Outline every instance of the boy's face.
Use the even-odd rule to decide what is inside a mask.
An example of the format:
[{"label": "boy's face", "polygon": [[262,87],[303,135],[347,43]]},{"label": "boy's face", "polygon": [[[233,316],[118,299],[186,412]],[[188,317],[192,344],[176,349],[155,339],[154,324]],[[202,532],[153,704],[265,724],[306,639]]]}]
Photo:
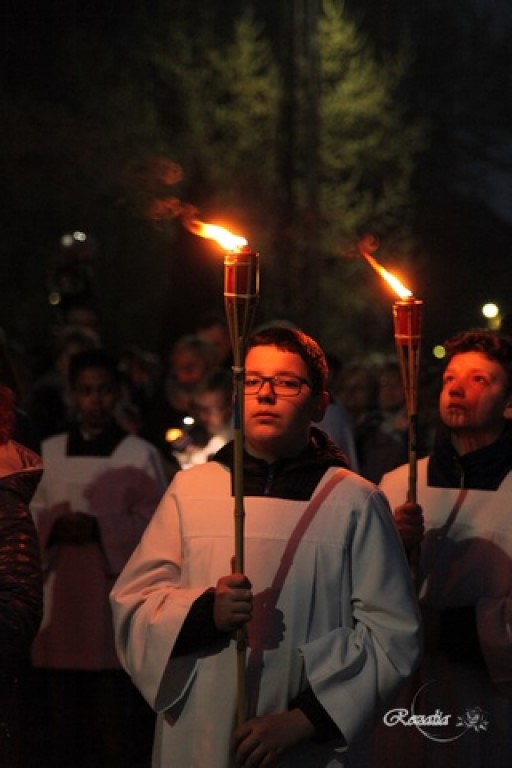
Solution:
[{"label": "boy's face", "polygon": [[[305,448],[308,442],[311,421],[319,421],[324,414],[328,399],[327,393],[314,395],[309,385],[303,384],[300,393],[290,398],[275,394],[269,382],[265,382],[257,395],[244,395],[244,416],[246,445],[250,453],[271,463],[282,458],[295,456]],[[272,377],[278,375],[288,375],[311,381],[306,364],[298,354],[286,351],[274,346],[258,346],[250,349],[245,360],[246,377],[259,376]]]},{"label": "boy's face", "polygon": [[454,356],[448,364],[443,377],[443,385],[440,397],[440,413],[442,421],[449,427],[454,435],[464,438],[466,443],[465,450],[471,450],[494,441],[502,431],[504,422],[504,411],[509,400],[507,389],[507,376],[503,367],[498,363],[489,359],[480,352],[466,352]]},{"label": "boy's face", "polygon": [[73,400],[77,413],[78,418],[85,431],[92,435],[101,433],[107,424],[112,420],[116,403],[118,398],[118,389],[110,371],[99,368],[82,369],[77,378],[72,393]]}]

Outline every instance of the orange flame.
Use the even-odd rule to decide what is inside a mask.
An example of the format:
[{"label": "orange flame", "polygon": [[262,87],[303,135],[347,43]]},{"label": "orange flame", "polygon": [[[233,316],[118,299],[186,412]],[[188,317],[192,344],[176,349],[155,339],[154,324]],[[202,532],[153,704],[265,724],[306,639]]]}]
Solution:
[{"label": "orange flame", "polygon": [[385,280],[401,299],[411,298],[414,294],[400,282],[400,280],[378,263],[376,259],[364,250],[362,250],[361,254],[378,274]]},{"label": "orange flame", "polygon": [[185,227],[192,233],[204,238],[214,240],[224,249],[231,251],[247,245],[247,240],[243,237],[234,234],[219,226],[202,222],[196,219],[183,220]]}]

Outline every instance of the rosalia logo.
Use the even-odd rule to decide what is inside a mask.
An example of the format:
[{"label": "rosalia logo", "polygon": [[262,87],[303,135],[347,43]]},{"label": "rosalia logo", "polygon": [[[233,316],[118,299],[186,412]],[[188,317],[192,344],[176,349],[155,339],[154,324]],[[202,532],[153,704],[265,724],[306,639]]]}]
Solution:
[{"label": "rosalia logo", "polygon": [[[460,738],[470,731],[478,732],[487,730],[489,723],[486,712],[480,707],[474,706],[466,709],[465,713],[455,717],[451,714],[445,714],[440,708],[429,714],[420,714],[416,712],[417,701],[421,692],[434,681],[430,681],[424,684],[417,692],[412,701],[410,710],[403,708],[390,709],[383,717],[384,724],[389,727],[400,725],[407,727],[414,727],[429,739],[441,743],[451,742]],[[463,730],[455,732],[454,728]],[[450,730],[454,731],[447,735]]]}]

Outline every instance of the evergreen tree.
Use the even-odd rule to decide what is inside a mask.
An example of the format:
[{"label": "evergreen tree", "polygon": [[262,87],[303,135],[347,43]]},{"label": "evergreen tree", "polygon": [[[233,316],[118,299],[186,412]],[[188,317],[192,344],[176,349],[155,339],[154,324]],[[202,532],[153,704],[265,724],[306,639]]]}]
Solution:
[{"label": "evergreen tree", "polygon": [[[412,245],[410,224],[413,207],[412,181],[416,158],[425,143],[426,130],[409,119],[400,100],[400,90],[408,65],[406,52],[379,61],[354,24],[345,15],[343,5],[335,0],[324,0],[317,19],[301,14],[308,27],[296,49],[302,54],[295,66],[295,109],[291,120],[290,133],[294,139],[294,192],[290,198],[293,214],[295,241],[292,245],[295,274],[286,303],[298,317],[309,310],[308,322],[329,348],[341,354],[354,354],[356,342],[380,344],[382,329],[381,315],[373,319],[376,278],[361,260],[343,258],[354,254],[354,243],[366,230],[382,238],[383,257],[394,265],[402,264]],[[310,96],[312,80],[315,86],[315,99]],[[363,326],[368,334],[366,342],[360,332]],[[310,60],[317,55],[316,67]]]}]

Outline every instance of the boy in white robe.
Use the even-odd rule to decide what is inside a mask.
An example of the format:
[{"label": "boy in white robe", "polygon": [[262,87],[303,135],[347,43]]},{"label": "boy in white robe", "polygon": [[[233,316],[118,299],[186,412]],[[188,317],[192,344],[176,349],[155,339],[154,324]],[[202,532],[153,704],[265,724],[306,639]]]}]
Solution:
[{"label": "boy in white robe", "polygon": [[[461,766],[468,768],[510,768],[512,759],[512,424],[504,416],[512,394],[512,340],[485,329],[461,333],[445,343],[447,354],[439,402],[440,425],[431,456],[418,462],[418,505],[405,502],[408,480],[408,467],[402,467],[382,477],[381,487],[388,497],[406,548],[416,564],[418,591],[425,620],[425,655],[420,667],[393,707],[407,713],[400,721],[380,727],[377,749],[380,766],[395,766],[403,753],[410,755],[411,764],[434,768]],[[424,719],[439,712],[443,718],[419,729],[405,723],[413,707],[416,714]]]},{"label": "boy in white robe", "polygon": [[[322,767],[355,764],[378,713],[412,670],[420,652],[420,634],[416,601],[404,554],[385,499],[375,487],[347,470],[343,454],[310,422],[321,419],[327,402],[325,358],[317,343],[294,328],[270,328],[250,338],[246,360],[244,424],[245,562],[246,574],[228,572],[234,548],[232,480],[233,444],[228,444],[207,464],[177,473],[138,546],[113,589],[111,596],[119,657],[150,704],[159,712],[153,758],[154,768],[226,768],[230,765]],[[248,631],[247,665],[248,719],[236,726],[237,675],[234,630],[246,626]]]},{"label": "boy in white robe", "polygon": [[44,737],[49,741],[48,765],[52,768],[78,768],[93,764],[99,768],[126,768],[128,756],[143,739],[136,742],[134,737],[142,732],[142,722],[135,731],[129,720],[140,712],[146,723],[151,747],[152,716],[138,701],[139,695],[120,666],[115,649],[108,596],[115,579],[138,542],[166,485],[158,451],[144,439],[124,433],[115,420],[114,413],[120,392],[116,364],[104,351],[96,349],[76,354],[70,362],[70,389],[78,416],[68,431],[44,440],[41,448],[46,471],[31,504],[40,542],[44,572],[44,618],[32,649],[32,662],[47,687],[50,700],[39,703],[42,714],[50,717]]}]

